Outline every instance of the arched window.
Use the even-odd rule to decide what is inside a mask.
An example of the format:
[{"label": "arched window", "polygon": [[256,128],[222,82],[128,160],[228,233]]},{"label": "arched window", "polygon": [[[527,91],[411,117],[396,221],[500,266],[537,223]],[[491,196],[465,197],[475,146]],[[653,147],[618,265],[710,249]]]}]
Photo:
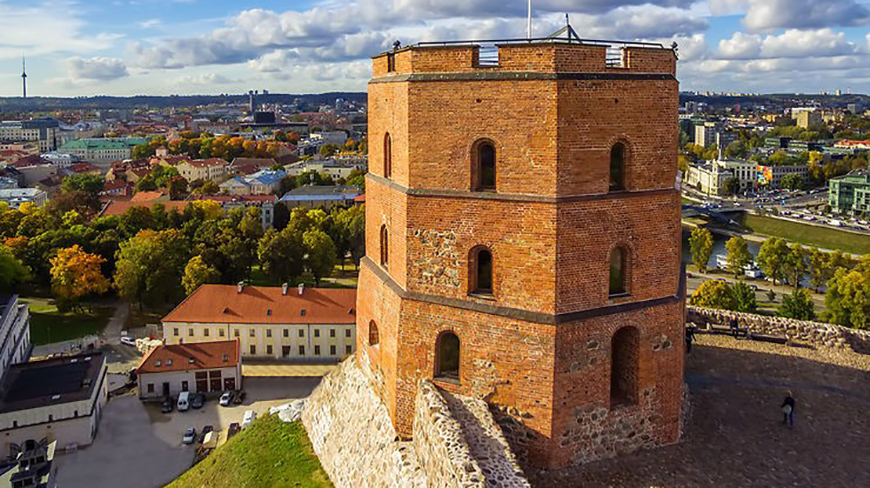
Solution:
[{"label": "arched window", "polygon": [[458,337],[452,332],[444,332],[439,337],[436,346],[436,364],[435,377],[444,379],[459,380],[460,350],[460,342]]},{"label": "arched window", "polygon": [[388,267],[389,255],[389,241],[388,231],[386,225],[382,225],[380,232],[380,264],[384,267]]},{"label": "arched window", "polygon": [[493,259],[491,251],[487,247],[480,246],[475,248],[470,252],[469,261],[470,266],[469,273],[469,288],[471,293],[491,295],[493,292]]},{"label": "arched window", "polygon": [[376,322],[372,320],[369,325],[369,345],[374,346],[379,345],[379,333],[378,328]]},{"label": "arched window", "polygon": [[476,191],[494,191],[496,188],[496,151],[494,145],[488,141],[479,141],[474,146],[473,189]]},{"label": "arched window", "polygon": [[389,133],[385,133],[384,140],[383,156],[384,160],[383,162],[384,166],[383,170],[383,174],[385,178],[391,178],[392,162],[392,150],[391,137]]},{"label": "arched window", "polygon": [[612,338],[611,357],[611,407],[622,405],[629,405],[637,403],[638,399],[639,367],[640,340],[638,330],[633,327],[625,327],[616,332]]},{"label": "arched window", "polygon": [[625,172],[626,146],[622,142],[618,142],[612,146],[610,154],[610,190],[625,190]]},{"label": "arched window", "polygon": [[609,296],[623,295],[627,293],[626,279],[627,251],[625,248],[620,246],[615,248],[611,251],[610,258],[609,285]]}]

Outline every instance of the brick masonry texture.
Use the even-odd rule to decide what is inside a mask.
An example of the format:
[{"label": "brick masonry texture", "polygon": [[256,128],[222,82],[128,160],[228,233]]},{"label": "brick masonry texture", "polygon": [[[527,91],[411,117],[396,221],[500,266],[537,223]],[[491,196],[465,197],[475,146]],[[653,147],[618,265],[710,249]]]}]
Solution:
[{"label": "brick masonry texture", "polygon": [[790,341],[810,344],[815,346],[842,349],[849,349],[862,354],[870,354],[870,331],[847,328],[831,324],[807,321],[802,321],[779,317],[772,317],[753,314],[734,312],[691,306],[687,306],[687,321],[701,327],[708,323],[712,324],[727,325],[732,316],[738,317],[739,327],[748,328],[750,333],[764,334],[784,336]]},{"label": "brick masonry texture", "polygon": [[[367,259],[363,260],[358,293],[357,337],[360,364],[370,364],[373,388],[383,400],[400,437],[415,437],[416,400],[421,381],[431,381],[445,393],[483,400],[493,409],[519,459],[534,467],[555,468],[676,442],[681,432],[684,309],[679,289],[680,251],[679,195],[674,188],[676,175],[678,86],[673,51],[666,49],[627,48],[623,53],[623,68],[607,68],[603,46],[536,43],[501,46],[498,67],[477,68],[478,50],[472,46],[408,48],[374,58],[374,77],[369,86],[370,175],[367,184]],[[496,192],[473,192],[474,149],[479,140],[489,141],[496,150]],[[447,331],[455,333],[461,344],[458,382],[435,378],[437,341]],[[490,248],[493,258],[493,293],[490,297],[470,293],[471,251],[478,246]],[[619,245],[627,255],[626,295],[608,296],[610,253]],[[610,150],[618,142],[626,146],[624,189],[609,191]],[[381,226],[389,231],[388,265],[379,262]],[[385,174],[385,134],[390,133],[392,174]],[[367,343],[372,322],[378,327],[379,344]],[[610,397],[624,390],[628,396],[624,404]]]}]

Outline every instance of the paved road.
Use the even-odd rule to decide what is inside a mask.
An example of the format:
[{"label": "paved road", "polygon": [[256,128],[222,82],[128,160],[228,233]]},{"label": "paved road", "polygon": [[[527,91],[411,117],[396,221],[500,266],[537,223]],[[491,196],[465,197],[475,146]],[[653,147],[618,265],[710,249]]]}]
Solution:
[{"label": "paved road", "polygon": [[107,325],[103,331],[101,336],[106,343],[116,345],[120,344],[121,331],[122,331],[130,311],[128,302],[118,301],[114,303],[115,310]]}]

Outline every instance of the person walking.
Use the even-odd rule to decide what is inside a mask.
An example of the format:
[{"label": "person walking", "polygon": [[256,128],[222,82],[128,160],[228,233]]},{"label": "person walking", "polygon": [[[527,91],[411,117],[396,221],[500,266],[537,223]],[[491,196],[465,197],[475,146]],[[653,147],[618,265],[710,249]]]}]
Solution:
[{"label": "person walking", "polygon": [[687,353],[690,353],[695,334],[695,325],[691,325],[686,328],[685,338],[686,344],[686,349]]},{"label": "person walking", "polygon": [[730,323],[730,327],[732,334],[735,339],[737,339],[739,335],[739,325],[738,320],[736,315],[735,315],[731,317]]},{"label": "person walking", "polygon": [[788,424],[790,428],[794,428],[794,420],[795,400],[791,391],[787,391],[787,394],[781,406],[783,413],[783,424]]}]

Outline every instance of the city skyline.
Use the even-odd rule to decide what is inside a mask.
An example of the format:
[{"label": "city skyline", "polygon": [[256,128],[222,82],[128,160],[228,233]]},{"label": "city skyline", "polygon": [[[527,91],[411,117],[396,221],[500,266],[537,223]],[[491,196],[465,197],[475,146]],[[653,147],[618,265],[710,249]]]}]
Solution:
[{"label": "city skyline", "polygon": [[[48,0],[37,4],[20,0],[0,0],[5,13],[0,22],[0,97],[22,96],[21,57],[27,56],[28,96],[152,95],[242,93],[251,87],[284,93],[317,93],[329,91],[363,91],[371,74],[368,57],[389,48],[397,38],[405,44],[427,40],[526,37],[526,1],[500,2],[485,0],[432,2],[427,0],[301,0],[288,10],[287,3],[274,0],[213,1],[193,0],[98,0],[90,2]],[[535,0],[533,35],[546,36],[563,24],[566,10],[580,37],[679,43],[678,77],[684,90],[768,93],[870,92],[870,1],[834,0],[821,3],[808,0],[580,0]]]}]

